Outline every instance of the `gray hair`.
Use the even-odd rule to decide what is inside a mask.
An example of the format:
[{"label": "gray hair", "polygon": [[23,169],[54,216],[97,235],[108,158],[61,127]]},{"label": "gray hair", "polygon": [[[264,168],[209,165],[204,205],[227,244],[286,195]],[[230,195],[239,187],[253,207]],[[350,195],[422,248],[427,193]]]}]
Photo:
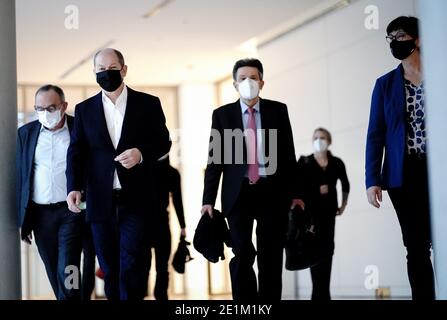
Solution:
[{"label": "gray hair", "polygon": [[65,95],[62,89],[59,87],[55,85],[50,84],[46,84],[38,89],[35,94],[35,98],[39,93],[43,92],[47,92],[52,90],[56,92],[60,98],[62,102],[65,102]]}]

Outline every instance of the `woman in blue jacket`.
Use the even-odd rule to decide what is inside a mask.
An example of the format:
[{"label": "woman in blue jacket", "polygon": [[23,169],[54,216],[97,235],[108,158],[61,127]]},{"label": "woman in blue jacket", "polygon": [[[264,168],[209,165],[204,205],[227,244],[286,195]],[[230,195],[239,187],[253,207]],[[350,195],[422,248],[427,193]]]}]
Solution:
[{"label": "woman in blue jacket", "polygon": [[388,25],[386,38],[390,44],[391,52],[394,57],[402,62],[396,69],[378,79],[373,92],[366,146],[366,183],[368,202],[379,209],[382,198],[382,190],[387,190],[397,215],[401,228],[404,244],[407,250],[407,268],[413,299],[434,299],[434,285],[433,270],[430,258],[431,244],[427,174],[425,112],[425,100],[418,25],[418,19],[414,17],[398,17]]}]

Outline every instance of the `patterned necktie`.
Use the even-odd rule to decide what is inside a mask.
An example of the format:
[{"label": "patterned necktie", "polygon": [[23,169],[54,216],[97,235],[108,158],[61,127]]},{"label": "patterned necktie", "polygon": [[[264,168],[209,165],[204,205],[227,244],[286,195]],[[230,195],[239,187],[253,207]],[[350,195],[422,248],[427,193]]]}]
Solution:
[{"label": "patterned necktie", "polygon": [[247,145],[248,169],[248,178],[251,183],[256,183],[259,179],[259,166],[257,156],[257,135],[255,114],[256,110],[252,108],[248,108],[249,116],[247,127],[246,141]]}]

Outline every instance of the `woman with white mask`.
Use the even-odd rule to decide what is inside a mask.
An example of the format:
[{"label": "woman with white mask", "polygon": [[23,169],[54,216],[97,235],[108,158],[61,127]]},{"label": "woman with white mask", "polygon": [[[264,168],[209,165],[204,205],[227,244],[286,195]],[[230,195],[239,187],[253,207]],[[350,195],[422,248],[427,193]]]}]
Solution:
[{"label": "woman with white mask", "polygon": [[[317,128],[313,134],[313,142],[314,152],[308,156],[301,156],[298,162],[298,172],[303,188],[304,201],[306,204],[306,208],[311,214],[315,225],[318,238],[318,245],[320,256],[320,262],[311,268],[311,274],[313,285],[312,300],[330,300],[330,278],[331,274],[332,258],[334,251],[334,240],[335,220],[336,216],[340,216],[346,208],[350,187],[346,172],[345,166],[342,160],[334,156],[328,149],[332,142],[332,138],[330,132],[323,128]],[[341,181],[342,189],[342,203],[340,207],[338,205],[336,185],[339,179]]]}]

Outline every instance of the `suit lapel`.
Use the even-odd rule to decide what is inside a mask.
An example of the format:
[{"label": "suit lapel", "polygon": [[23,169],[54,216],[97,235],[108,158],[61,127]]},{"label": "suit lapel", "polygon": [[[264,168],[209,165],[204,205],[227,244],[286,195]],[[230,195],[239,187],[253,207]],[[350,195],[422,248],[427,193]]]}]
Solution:
[{"label": "suit lapel", "polygon": [[400,66],[395,70],[394,78],[395,76],[395,81],[393,81],[393,88],[392,93],[393,91],[395,101],[394,105],[397,109],[398,113],[401,117],[405,117],[406,108],[405,89],[403,70],[403,69],[402,65],[398,65]]},{"label": "suit lapel", "polygon": [[121,150],[122,147],[123,149],[123,144],[125,143],[125,139],[128,135],[130,129],[130,125],[128,124],[132,122],[132,121],[134,101],[134,91],[128,87],[127,86],[128,93],[126,105],[126,110],[124,115],[121,133],[120,139],[117,145],[117,150]]},{"label": "suit lapel", "polygon": [[70,134],[73,127],[73,123],[74,119],[72,116],[66,115],[66,119],[67,125],[69,132]]},{"label": "suit lapel", "polygon": [[234,123],[234,129],[239,129],[243,131],[244,130],[242,112],[241,110],[240,99],[233,104],[232,121],[233,125]]},{"label": "suit lapel", "polygon": [[102,100],[102,92],[99,92],[94,98],[94,108],[96,109],[94,113],[93,114],[95,118],[93,122],[94,124],[98,126],[99,131],[102,138],[105,142],[110,148],[114,149],[114,147],[108,130]]},{"label": "suit lapel", "polygon": [[266,101],[260,98],[259,106],[260,108],[261,121],[261,125],[262,129],[270,129],[273,127],[272,126],[271,119],[272,121],[271,111],[272,111],[270,107],[266,102]]},{"label": "suit lapel", "polygon": [[34,125],[30,131],[29,136],[29,146],[27,156],[27,161],[31,168],[33,167],[32,164],[34,161],[35,150],[36,150],[38,139],[41,127],[40,121],[39,123],[37,120],[35,125]]},{"label": "suit lapel", "polygon": [[259,107],[260,107],[261,125],[261,129],[263,129],[263,135],[262,133],[263,141],[263,153],[265,156],[265,152],[270,149],[269,148],[269,129],[273,128],[272,124],[272,120],[273,118],[271,114],[272,111],[270,107],[266,102],[266,101],[260,98]]}]

